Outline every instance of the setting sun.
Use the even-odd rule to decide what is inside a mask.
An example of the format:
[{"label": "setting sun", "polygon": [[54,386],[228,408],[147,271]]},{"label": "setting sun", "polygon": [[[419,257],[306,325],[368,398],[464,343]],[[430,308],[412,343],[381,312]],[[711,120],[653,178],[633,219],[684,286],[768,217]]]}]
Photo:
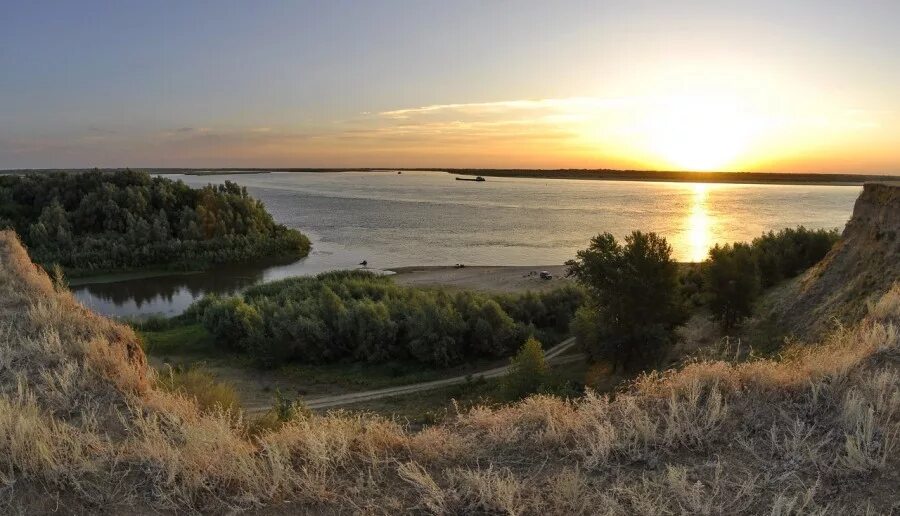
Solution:
[{"label": "setting sun", "polygon": [[736,100],[697,95],[668,97],[652,107],[655,112],[647,114],[646,136],[647,152],[660,162],[663,167],[672,169],[706,171],[733,169],[741,167],[740,160],[751,147],[757,123],[744,113]]}]

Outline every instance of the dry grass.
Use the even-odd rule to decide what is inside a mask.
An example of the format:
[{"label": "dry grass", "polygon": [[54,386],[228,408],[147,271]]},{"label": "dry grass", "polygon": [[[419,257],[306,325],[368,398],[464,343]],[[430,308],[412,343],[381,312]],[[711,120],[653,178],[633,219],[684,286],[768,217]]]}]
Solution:
[{"label": "dry grass", "polygon": [[0,233],[0,501],[8,512],[45,512],[61,507],[74,512],[226,512],[230,511],[473,514],[735,514],[840,514],[887,513],[897,506],[900,393],[900,285],[871,306],[869,316],[856,326],[840,329],[821,344],[791,350],[778,360],[696,362],[676,371],[645,376],[614,396],[589,395],[573,401],[539,395],[502,409],[474,408],[441,425],[415,431],[383,418],[342,413],[301,414],[279,427],[253,434],[240,413],[214,403],[201,404],[182,389],[165,389],[148,369],[131,330],[85,311],[67,294],[56,293],[46,275],[31,264],[13,233]]},{"label": "dry grass", "polygon": [[218,381],[212,373],[200,366],[196,366],[185,369],[175,369],[169,366],[157,377],[157,385],[160,389],[170,392],[184,395],[195,400],[200,409],[206,411],[213,411],[220,410],[228,412],[236,412],[240,407],[239,397],[234,387],[227,383]]}]

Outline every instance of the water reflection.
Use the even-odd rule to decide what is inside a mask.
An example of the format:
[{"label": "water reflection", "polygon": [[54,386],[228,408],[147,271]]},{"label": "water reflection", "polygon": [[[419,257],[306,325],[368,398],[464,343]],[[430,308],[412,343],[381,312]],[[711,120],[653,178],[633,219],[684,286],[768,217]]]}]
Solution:
[{"label": "water reflection", "polygon": [[114,315],[155,314],[176,315],[184,310],[196,299],[208,293],[232,294],[259,282],[263,279],[264,269],[248,267],[231,267],[203,273],[128,280],[111,283],[90,284],[72,288],[73,292],[84,305],[105,314]]},{"label": "water reflection", "polygon": [[687,230],[687,242],[689,250],[690,261],[697,262],[703,261],[707,257],[708,251],[712,244],[712,225],[713,221],[708,209],[709,186],[705,184],[694,184],[692,200],[689,214],[686,220]]},{"label": "water reflection", "polygon": [[[91,309],[107,315],[137,317],[159,314],[173,316],[181,313],[202,296],[213,293],[220,295],[233,295],[255,284],[297,276],[315,275],[330,270],[355,268],[361,256],[375,256],[367,252],[350,252],[335,244],[316,240],[314,250],[308,257],[294,261],[273,261],[257,263],[252,265],[236,265],[217,268],[207,272],[125,280],[106,283],[92,283],[71,287],[78,300]],[[377,269],[369,269],[373,272],[383,273]]]}]

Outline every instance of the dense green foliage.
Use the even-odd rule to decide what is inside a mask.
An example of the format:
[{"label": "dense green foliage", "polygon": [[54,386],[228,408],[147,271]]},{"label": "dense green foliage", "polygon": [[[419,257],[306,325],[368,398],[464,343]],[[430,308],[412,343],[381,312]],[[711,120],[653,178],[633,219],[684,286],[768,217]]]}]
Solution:
[{"label": "dense green foliage", "polygon": [[759,270],[761,286],[765,288],[775,285],[785,279],[792,278],[821,260],[839,239],[839,234],[837,230],[811,230],[801,227],[783,229],[776,233],[771,231],[754,239],[751,245],[753,257]]},{"label": "dense green foliage", "polygon": [[537,339],[529,338],[510,361],[509,371],[503,382],[507,397],[511,399],[518,399],[537,392],[543,387],[547,379],[548,369],[541,344]]},{"label": "dense green foliage", "polygon": [[181,182],[163,178],[155,178],[144,172],[126,171],[106,173],[97,172],[9,175],[0,177],[0,228],[11,227],[22,237],[35,261],[47,265],[57,263],[68,269],[80,272],[122,270],[153,266],[198,269],[221,263],[252,261],[265,256],[286,257],[303,257],[309,252],[309,240],[300,233],[276,224],[260,202],[249,196],[245,188],[226,181],[224,185],[193,189]]},{"label": "dense green foliage", "polygon": [[248,290],[240,297],[223,298],[207,297],[195,304],[186,315],[201,321],[223,348],[247,353],[265,364],[272,364],[287,360],[315,363],[342,361],[384,362],[392,360],[413,361],[436,366],[446,366],[484,357],[506,356],[516,349],[534,332],[566,330],[572,314],[584,299],[584,292],[573,285],[548,293],[495,296],[473,292],[401,287],[390,278],[360,271],[326,273],[315,278],[296,278],[260,285]]},{"label": "dense green foliage", "polygon": [[568,274],[575,277],[589,292],[591,301],[577,312],[574,328],[579,342],[595,359],[610,360],[615,367],[622,366],[627,370],[639,369],[658,359],[672,342],[674,327],[684,319],[684,312],[680,295],[677,263],[671,258],[672,249],[665,239],[655,234],[635,231],[620,244],[610,233],[604,233],[593,238],[588,248],[577,253],[576,259],[568,261]]},{"label": "dense green foliage", "polygon": [[753,303],[761,291],[759,268],[753,254],[753,248],[745,243],[736,243],[732,245],[716,246],[710,250],[709,259],[704,263],[703,270],[704,284],[707,294],[707,301],[711,311],[722,323],[725,327],[731,327],[752,311]]},{"label": "dense green foliage", "polygon": [[778,232],[769,232],[753,240],[751,244],[741,243],[715,247],[710,250],[710,256],[701,267],[703,288],[709,305],[714,315],[726,327],[731,327],[752,313],[754,303],[764,288],[770,287],[788,278],[793,277],[821,260],[839,238],[837,230],[809,230],[801,226],[795,229],[784,229]]}]

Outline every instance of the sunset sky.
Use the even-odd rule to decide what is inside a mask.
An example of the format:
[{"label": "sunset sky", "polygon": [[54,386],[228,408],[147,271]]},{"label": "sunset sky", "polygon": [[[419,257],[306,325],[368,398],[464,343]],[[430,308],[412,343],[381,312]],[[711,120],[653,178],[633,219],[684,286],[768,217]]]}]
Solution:
[{"label": "sunset sky", "polygon": [[753,1],[364,1],[324,1],[316,2],[176,1],[6,2],[0,20],[0,167],[338,167],[342,166],[596,168],[855,172],[900,174],[900,1],[757,0]]}]

